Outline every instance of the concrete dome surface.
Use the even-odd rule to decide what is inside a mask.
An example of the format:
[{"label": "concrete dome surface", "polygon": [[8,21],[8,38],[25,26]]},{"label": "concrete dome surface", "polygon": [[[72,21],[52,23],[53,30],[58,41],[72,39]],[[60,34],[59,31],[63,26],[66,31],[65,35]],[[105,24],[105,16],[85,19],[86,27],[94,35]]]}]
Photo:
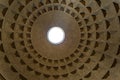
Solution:
[{"label": "concrete dome surface", "polygon": [[[120,80],[120,0],[0,0],[0,80]],[[65,32],[65,37],[63,41],[58,44],[52,44],[48,39],[47,35],[49,30],[55,26],[60,28]],[[58,39],[61,35],[57,35],[59,36],[53,37]],[[54,34],[58,34],[57,30]]]}]

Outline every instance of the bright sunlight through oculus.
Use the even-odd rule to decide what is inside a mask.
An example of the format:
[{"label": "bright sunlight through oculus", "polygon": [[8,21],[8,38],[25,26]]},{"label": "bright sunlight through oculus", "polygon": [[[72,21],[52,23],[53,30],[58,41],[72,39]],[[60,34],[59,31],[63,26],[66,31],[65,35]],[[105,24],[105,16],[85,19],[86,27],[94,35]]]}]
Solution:
[{"label": "bright sunlight through oculus", "polygon": [[50,29],[47,34],[47,37],[50,43],[51,42],[53,44],[59,44],[63,42],[65,38],[65,34],[62,28],[58,27],[54,27],[50,28]]}]

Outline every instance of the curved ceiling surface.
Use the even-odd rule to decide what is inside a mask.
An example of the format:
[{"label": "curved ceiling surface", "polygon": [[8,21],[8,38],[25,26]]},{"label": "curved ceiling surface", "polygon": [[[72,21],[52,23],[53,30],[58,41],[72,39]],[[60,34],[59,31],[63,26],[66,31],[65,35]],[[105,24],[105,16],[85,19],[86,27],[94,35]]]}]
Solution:
[{"label": "curved ceiling surface", "polygon": [[[120,80],[120,0],[0,0],[0,80]],[[53,27],[53,26],[57,26],[62,28],[65,33],[65,38],[63,42],[57,45],[52,44],[48,41],[47,37],[47,33],[49,29]]]}]

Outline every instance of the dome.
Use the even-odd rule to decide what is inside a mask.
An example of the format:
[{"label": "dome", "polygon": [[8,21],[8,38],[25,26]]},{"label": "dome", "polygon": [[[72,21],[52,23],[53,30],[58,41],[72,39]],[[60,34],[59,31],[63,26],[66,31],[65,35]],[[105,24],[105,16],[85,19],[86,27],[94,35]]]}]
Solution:
[{"label": "dome", "polygon": [[[120,0],[0,0],[0,80],[120,80]],[[51,41],[55,39],[55,42]]]}]

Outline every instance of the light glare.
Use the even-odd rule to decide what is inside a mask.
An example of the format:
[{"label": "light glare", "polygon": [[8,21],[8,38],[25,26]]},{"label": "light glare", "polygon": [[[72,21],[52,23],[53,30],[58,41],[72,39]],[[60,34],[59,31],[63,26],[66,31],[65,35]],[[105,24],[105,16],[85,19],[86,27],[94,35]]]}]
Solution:
[{"label": "light glare", "polygon": [[58,44],[62,43],[65,37],[65,34],[62,28],[58,27],[54,27],[52,28],[48,31],[47,36],[49,41],[54,44]]}]

